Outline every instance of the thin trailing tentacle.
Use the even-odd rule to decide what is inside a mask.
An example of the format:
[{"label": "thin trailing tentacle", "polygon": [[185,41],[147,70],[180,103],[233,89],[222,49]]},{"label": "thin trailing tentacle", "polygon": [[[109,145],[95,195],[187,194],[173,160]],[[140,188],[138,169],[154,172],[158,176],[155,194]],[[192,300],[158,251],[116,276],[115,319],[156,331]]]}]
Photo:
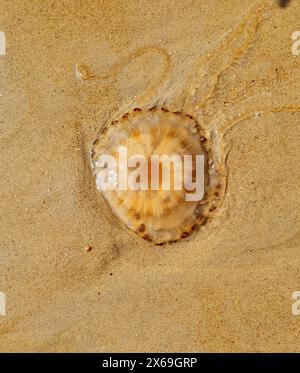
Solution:
[{"label": "thin trailing tentacle", "polygon": [[76,74],[80,79],[85,81],[96,80],[104,80],[117,75],[126,65],[140,57],[144,55],[149,53],[153,54],[157,54],[161,56],[163,63],[163,67],[159,75],[150,85],[142,96],[137,98],[136,99],[134,104],[138,106],[143,106],[149,104],[150,106],[155,104],[160,98],[163,90],[161,89],[163,85],[166,81],[168,77],[170,72],[171,62],[170,56],[168,52],[165,48],[157,46],[146,46],[138,49],[124,59],[117,62],[106,72],[99,74],[93,74],[88,66],[76,63]]},{"label": "thin trailing tentacle", "polygon": [[224,195],[225,195],[227,186],[227,160],[230,149],[224,140],[224,137],[227,131],[236,125],[253,116],[260,116],[264,114],[273,114],[281,112],[288,112],[292,113],[296,112],[300,112],[300,101],[299,97],[292,98],[280,97],[272,97],[272,95],[266,95],[262,96],[256,97],[255,96],[245,101],[229,112],[222,115],[216,115],[215,119],[212,120],[209,125],[204,131],[205,135],[208,140],[210,149],[213,156],[211,167],[212,172],[216,172],[219,176],[220,187],[218,200],[219,202],[219,208],[222,204]]},{"label": "thin trailing tentacle", "polygon": [[265,94],[267,95],[253,96],[243,101],[233,108],[228,112],[221,115],[212,120],[206,130],[211,132],[216,130],[224,136],[228,130],[237,124],[245,120],[254,116],[259,116],[263,114],[269,114],[281,112],[300,112],[300,100],[298,96],[294,97],[286,97],[274,96],[271,94]]},{"label": "thin trailing tentacle", "polygon": [[220,44],[200,57],[196,64],[196,73],[190,87],[189,93],[183,107],[184,112],[196,112],[205,106],[207,102],[212,96],[222,73],[242,59],[242,58],[255,41],[257,37],[257,31],[258,27],[266,17],[265,12],[270,6],[270,1],[261,1],[261,0],[248,10],[240,23],[228,34],[223,39]]},{"label": "thin trailing tentacle", "polygon": [[225,143],[223,139],[228,130],[232,128],[236,125],[252,117],[258,117],[264,114],[273,114],[281,112],[288,112],[292,113],[296,112],[300,112],[300,100],[298,96],[292,98],[273,96],[270,94],[265,94],[267,95],[254,96],[244,101],[232,109],[228,112],[221,115],[217,116],[210,122],[209,126],[205,129],[206,135],[210,140],[215,151],[218,162],[222,163],[224,160],[223,158]]}]

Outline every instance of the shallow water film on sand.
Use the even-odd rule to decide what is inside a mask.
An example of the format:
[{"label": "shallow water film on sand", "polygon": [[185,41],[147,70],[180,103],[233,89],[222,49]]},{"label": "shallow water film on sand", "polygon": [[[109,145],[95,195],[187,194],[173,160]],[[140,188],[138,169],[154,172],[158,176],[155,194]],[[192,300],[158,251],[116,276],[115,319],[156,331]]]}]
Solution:
[{"label": "shallow water film on sand", "polygon": [[299,143],[300,123],[300,47],[299,2],[270,0],[156,1],[9,1],[3,0],[0,6],[0,137],[2,178],[0,192],[1,215],[0,234],[0,351],[89,352],[299,352],[300,314],[299,255],[300,159]]}]

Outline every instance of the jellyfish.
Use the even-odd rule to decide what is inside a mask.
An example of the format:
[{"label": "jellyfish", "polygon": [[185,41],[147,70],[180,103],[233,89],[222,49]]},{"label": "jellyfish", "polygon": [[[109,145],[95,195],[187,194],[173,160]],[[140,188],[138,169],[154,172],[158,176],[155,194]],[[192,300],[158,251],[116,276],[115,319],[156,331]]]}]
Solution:
[{"label": "jellyfish", "polygon": [[[222,113],[210,113],[209,108],[212,104],[220,79],[234,64],[238,63],[255,42],[259,25],[264,21],[266,12],[271,6],[271,1],[259,1],[248,10],[237,25],[213,48],[191,62],[190,75],[178,82],[177,77],[172,70],[172,58],[166,49],[158,46],[147,46],[139,49],[122,61],[118,62],[105,74],[93,74],[88,66],[76,64],[76,76],[83,81],[100,80],[119,73],[123,66],[146,53],[155,53],[161,56],[163,63],[161,73],[144,92],[118,111],[100,130],[91,150],[91,160],[97,186],[113,213],[130,229],[140,237],[157,245],[176,242],[189,236],[212,220],[220,209],[226,192],[228,147],[225,136],[229,129],[251,117],[271,113],[300,111],[300,104],[297,98],[275,96],[271,94],[249,97]],[[118,165],[112,169],[100,162],[102,156],[107,155],[118,159],[120,146],[125,147],[131,156],[142,155],[146,162],[139,162],[139,180],[143,174],[148,188],[120,188],[120,172],[122,168],[130,168],[128,163],[122,166]],[[190,176],[188,183],[182,189],[173,187],[179,173],[181,176],[184,170],[175,171],[181,160],[189,156],[203,156],[203,192],[200,199],[185,198],[192,193],[189,186],[194,184],[197,165],[194,158],[189,166]],[[148,161],[153,156],[178,156],[172,164],[170,173],[174,182],[166,189],[162,188],[160,182],[154,190],[149,185],[155,172],[163,178],[160,165],[155,168]],[[102,189],[99,185],[105,176],[115,188]]]}]

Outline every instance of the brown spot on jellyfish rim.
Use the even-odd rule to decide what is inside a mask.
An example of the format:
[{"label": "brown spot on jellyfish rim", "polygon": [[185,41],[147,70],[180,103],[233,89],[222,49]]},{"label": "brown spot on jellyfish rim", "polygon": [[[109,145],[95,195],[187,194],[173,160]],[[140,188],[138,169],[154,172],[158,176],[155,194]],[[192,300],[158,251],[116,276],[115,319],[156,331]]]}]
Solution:
[{"label": "brown spot on jellyfish rim", "polygon": [[[222,178],[215,172],[211,176],[209,172],[210,166],[205,161],[205,193],[202,200],[194,202],[185,201],[179,191],[172,190],[166,191],[161,190],[155,191],[133,191],[129,190],[123,191],[116,190],[100,191],[113,212],[127,227],[135,232],[140,237],[157,245],[161,245],[165,243],[173,243],[190,236],[200,226],[206,224],[221,199],[220,187]],[[165,154],[173,155],[178,154],[201,154],[210,159],[214,159],[210,147],[209,142],[199,124],[191,115],[178,112],[174,113],[163,107],[153,107],[149,109],[135,108],[130,112],[123,114],[120,119],[113,121],[99,133],[98,137],[94,142],[91,153],[93,166],[97,183],[98,171],[96,163],[102,154],[116,154],[118,146],[126,146],[130,157],[130,151],[148,156],[154,154],[160,155]]]}]

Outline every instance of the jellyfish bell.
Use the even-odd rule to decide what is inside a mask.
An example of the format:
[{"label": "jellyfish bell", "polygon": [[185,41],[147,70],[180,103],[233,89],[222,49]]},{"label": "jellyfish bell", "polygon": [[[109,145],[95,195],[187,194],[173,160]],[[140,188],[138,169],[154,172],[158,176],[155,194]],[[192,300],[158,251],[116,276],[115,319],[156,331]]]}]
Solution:
[{"label": "jellyfish bell", "polygon": [[213,206],[218,202],[217,191],[220,186],[218,179],[218,173],[212,171],[212,155],[207,141],[202,130],[196,120],[192,117],[179,112],[174,113],[162,108],[153,108],[142,110],[134,110],[108,125],[99,135],[93,145],[92,152],[92,161],[98,188],[115,215],[129,228],[139,236],[156,244],[161,244],[177,241],[188,236],[207,221]]}]

